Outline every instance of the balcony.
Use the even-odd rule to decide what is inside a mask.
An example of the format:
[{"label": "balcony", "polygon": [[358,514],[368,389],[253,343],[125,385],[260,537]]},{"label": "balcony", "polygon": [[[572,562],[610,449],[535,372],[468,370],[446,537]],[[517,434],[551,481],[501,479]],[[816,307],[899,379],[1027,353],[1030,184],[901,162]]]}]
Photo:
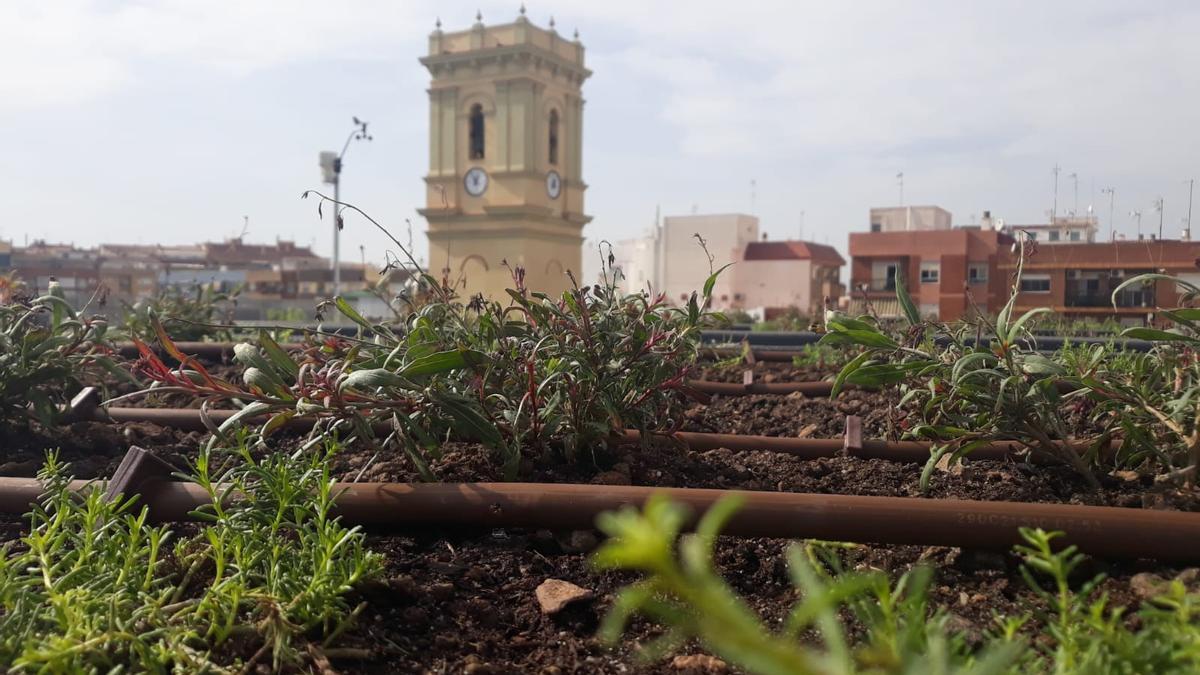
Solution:
[{"label": "balcony", "polygon": [[[1124,280],[1119,278],[1087,280],[1068,280],[1065,291],[1064,304],[1068,307],[1090,308],[1113,307],[1112,291]],[[1156,307],[1154,285],[1135,285],[1122,290],[1116,295],[1116,308],[1151,308]]]}]

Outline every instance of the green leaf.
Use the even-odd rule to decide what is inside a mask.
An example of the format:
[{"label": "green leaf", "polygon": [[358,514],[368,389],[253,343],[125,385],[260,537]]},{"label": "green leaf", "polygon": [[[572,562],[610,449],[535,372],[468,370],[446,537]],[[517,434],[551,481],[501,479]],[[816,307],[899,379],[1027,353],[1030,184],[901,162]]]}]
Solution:
[{"label": "green leaf", "polygon": [[379,387],[410,388],[413,384],[393,371],[381,368],[359,370],[349,373],[339,385],[339,390],[352,389],[373,389]]},{"label": "green leaf", "polygon": [[454,430],[464,437],[477,441],[494,448],[503,448],[503,439],[500,432],[479,406],[469,399],[455,394],[434,392],[431,396],[434,403],[456,422]]},{"label": "green leaf", "polygon": [[334,303],[339,312],[356,324],[367,330],[373,330],[372,325],[363,317],[341,296],[334,297]]},{"label": "green leaf", "polygon": [[1200,343],[1198,339],[1173,330],[1164,330],[1149,328],[1135,327],[1126,329],[1121,333],[1122,337],[1160,342],[1186,342],[1196,344]]},{"label": "green leaf", "polygon": [[259,342],[266,355],[280,372],[286,374],[293,379],[297,378],[299,371],[299,367],[292,359],[286,350],[285,350],[265,331],[260,331],[259,336]]},{"label": "green leaf", "polygon": [[1065,374],[1066,370],[1063,366],[1051,359],[1040,354],[1030,354],[1024,358],[1021,367],[1024,373],[1039,376],[1060,376]]},{"label": "green leaf", "polygon": [[718,277],[722,272],[734,263],[728,263],[711,274],[706,280],[703,287],[703,294],[705,298],[711,297],[712,290],[716,282]]},{"label": "green leaf", "polygon": [[818,343],[823,344],[852,344],[881,349],[891,350],[898,349],[899,345],[888,336],[874,329],[866,330],[851,329],[831,331],[825,334]]},{"label": "green leaf", "polygon": [[244,420],[265,414],[275,407],[270,404],[262,402],[253,402],[243,408],[226,420],[219,426],[219,430],[223,432],[236,427],[241,424]]},{"label": "green leaf", "polygon": [[1041,307],[1029,310],[1016,320],[1012,325],[1004,339],[1008,344],[1012,344],[1020,335],[1021,329],[1029,320],[1038,315],[1051,312],[1050,308]]},{"label": "green leaf", "polygon": [[903,280],[903,275],[896,275],[896,292],[897,298],[909,324],[912,325],[917,325],[921,323],[921,316],[914,304]]},{"label": "green leaf", "polygon": [[470,350],[454,350],[433,353],[415,359],[399,371],[400,376],[406,378],[414,378],[446,372],[466,367],[479,365],[487,362],[488,357],[481,352]]}]

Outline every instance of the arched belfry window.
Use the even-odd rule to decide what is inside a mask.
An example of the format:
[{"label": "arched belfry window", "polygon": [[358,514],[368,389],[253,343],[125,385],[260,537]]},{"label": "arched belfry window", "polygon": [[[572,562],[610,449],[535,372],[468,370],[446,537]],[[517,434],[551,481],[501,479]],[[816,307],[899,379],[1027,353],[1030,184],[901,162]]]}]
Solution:
[{"label": "arched belfry window", "polygon": [[485,132],[484,117],[482,105],[477,103],[471,107],[469,117],[469,159],[483,159],[485,151]]},{"label": "arched belfry window", "polygon": [[549,117],[548,136],[548,160],[550,164],[555,165],[558,163],[559,116],[557,110],[552,110]]}]

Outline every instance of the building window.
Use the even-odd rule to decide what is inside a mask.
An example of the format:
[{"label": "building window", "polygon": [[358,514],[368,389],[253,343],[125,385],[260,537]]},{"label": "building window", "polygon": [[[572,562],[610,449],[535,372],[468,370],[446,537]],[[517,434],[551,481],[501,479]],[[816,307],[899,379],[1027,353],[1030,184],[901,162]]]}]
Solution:
[{"label": "building window", "polygon": [[477,103],[471,107],[469,118],[469,158],[473,160],[479,159],[483,159],[485,155],[485,132],[484,117],[482,105]]},{"label": "building window", "polygon": [[1048,235],[1048,241],[1059,241],[1060,237],[1060,233],[1057,231],[1051,231]]},{"label": "building window", "polygon": [[870,231],[874,233],[882,231],[882,224],[877,222],[872,222],[870,226]]},{"label": "building window", "polygon": [[1081,236],[1080,232],[1076,230],[1077,231],[1071,231],[1069,237],[1071,241],[1081,241]]},{"label": "building window", "polygon": [[940,279],[940,262],[922,262],[920,268],[920,279],[921,283],[938,283]]},{"label": "building window", "polygon": [[550,164],[555,165],[558,163],[559,116],[557,110],[552,110],[549,119],[548,156],[548,160]]},{"label": "building window", "polygon": [[872,276],[870,285],[870,289],[876,291],[894,291],[896,287],[896,281],[899,271],[899,264],[895,262],[872,262]]},{"label": "building window", "polygon": [[1038,239],[1037,234],[1037,232],[1026,232],[1027,240],[1030,241],[1035,241]]},{"label": "building window", "polygon": [[988,267],[986,263],[971,263],[968,267],[968,282],[972,284],[982,284],[988,282]]},{"label": "building window", "polygon": [[1033,293],[1050,293],[1050,279],[1049,275],[1026,275],[1021,278],[1020,287],[1020,292]]}]

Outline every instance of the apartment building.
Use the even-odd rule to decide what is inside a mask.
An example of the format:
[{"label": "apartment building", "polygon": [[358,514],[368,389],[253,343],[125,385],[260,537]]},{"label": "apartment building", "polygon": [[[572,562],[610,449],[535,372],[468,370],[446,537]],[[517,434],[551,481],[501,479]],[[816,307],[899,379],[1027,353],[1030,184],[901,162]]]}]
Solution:
[{"label": "apartment building", "polygon": [[863,313],[868,302],[880,316],[900,316],[900,307],[895,295],[898,280],[903,282],[922,315],[948,321],[958,319],[976,310],[985,314],[996,311],[1005,297],[1006,281],[994,272],[1013,242],[1012,237],[1002,232],[974,227],[934,230],[850,233],[849,250],[851,258],[850,287],[850,312]]},{"label": "apartment building", "polygon": [[[1200,284],[1200,242],[1173,240],[1120,241],[1097,243],[1068,243],[1051,246],[1039,245],[1025,263],[1016,304],[1018,311],[1045,306],[1066,317],[1099,319],[1114,318],[1125,325],[1159,324],[1156,309],[1177,307],[1180,300],[1178,285],[1169,281],[1158,281],[1125,288],[1113,300],[1113,291],[1128,279],[1145,273],[1162,273]],[[998,265],[999,272],[1007,279],[1015,272],[1017,260],[1011,254]]]},{"label": "apartment building", "polygon": [[945,228],[930,226],[907,231],[875,231],[876,210],[872,210],[871,232],[851,233],[849,247],[851,259],[851,312],[862,313],[869,303],[880,316],[900,316],[895,294],[898,279],[902,279],[922,314],[945,321],[960,319],[974,311],[994,315],[1009,299],[1018,261],[1015,244],[1020,237],[1030,241],[1015,305],[1019,312],[1045,306],[1066,317],[1102,319],[1114,318],[1130,326],[1157,322],[1156,309],[1175,306],[1179,301],[1178,285],[1166,280],[1121,290],[1114,306],[1112,294],[1125,280],[1144,273],[1159,272],[1200,284],[1200,242],[1155,240],[1096,242],[1096,220],[1092,217],[1056,217],[1052,223],[1033,225],[1007,225],[985,212],[982,225]]},{"label": "apartment building", "polygon": [[[614,266],[621,270],[626,291],[647,290],[664,293],[670,302],[685,303],[693,293],[702,289],[712,270],[734,263],[719,276],[712,293],[712,307],[719,310],[738,309],[758,312],[765,315],[789,309],[804,313],[816,313],[822,310],[825,297],[837,302],[845,291],[840,282],[840,269],[846,262],[833,247],[804,241],[771,241],[760,231],[759,218],[744,214],[668,216],[645,237],[620,241],[614,245]],[[701,247],[696,235],[704,240],[707,253]]]}]

